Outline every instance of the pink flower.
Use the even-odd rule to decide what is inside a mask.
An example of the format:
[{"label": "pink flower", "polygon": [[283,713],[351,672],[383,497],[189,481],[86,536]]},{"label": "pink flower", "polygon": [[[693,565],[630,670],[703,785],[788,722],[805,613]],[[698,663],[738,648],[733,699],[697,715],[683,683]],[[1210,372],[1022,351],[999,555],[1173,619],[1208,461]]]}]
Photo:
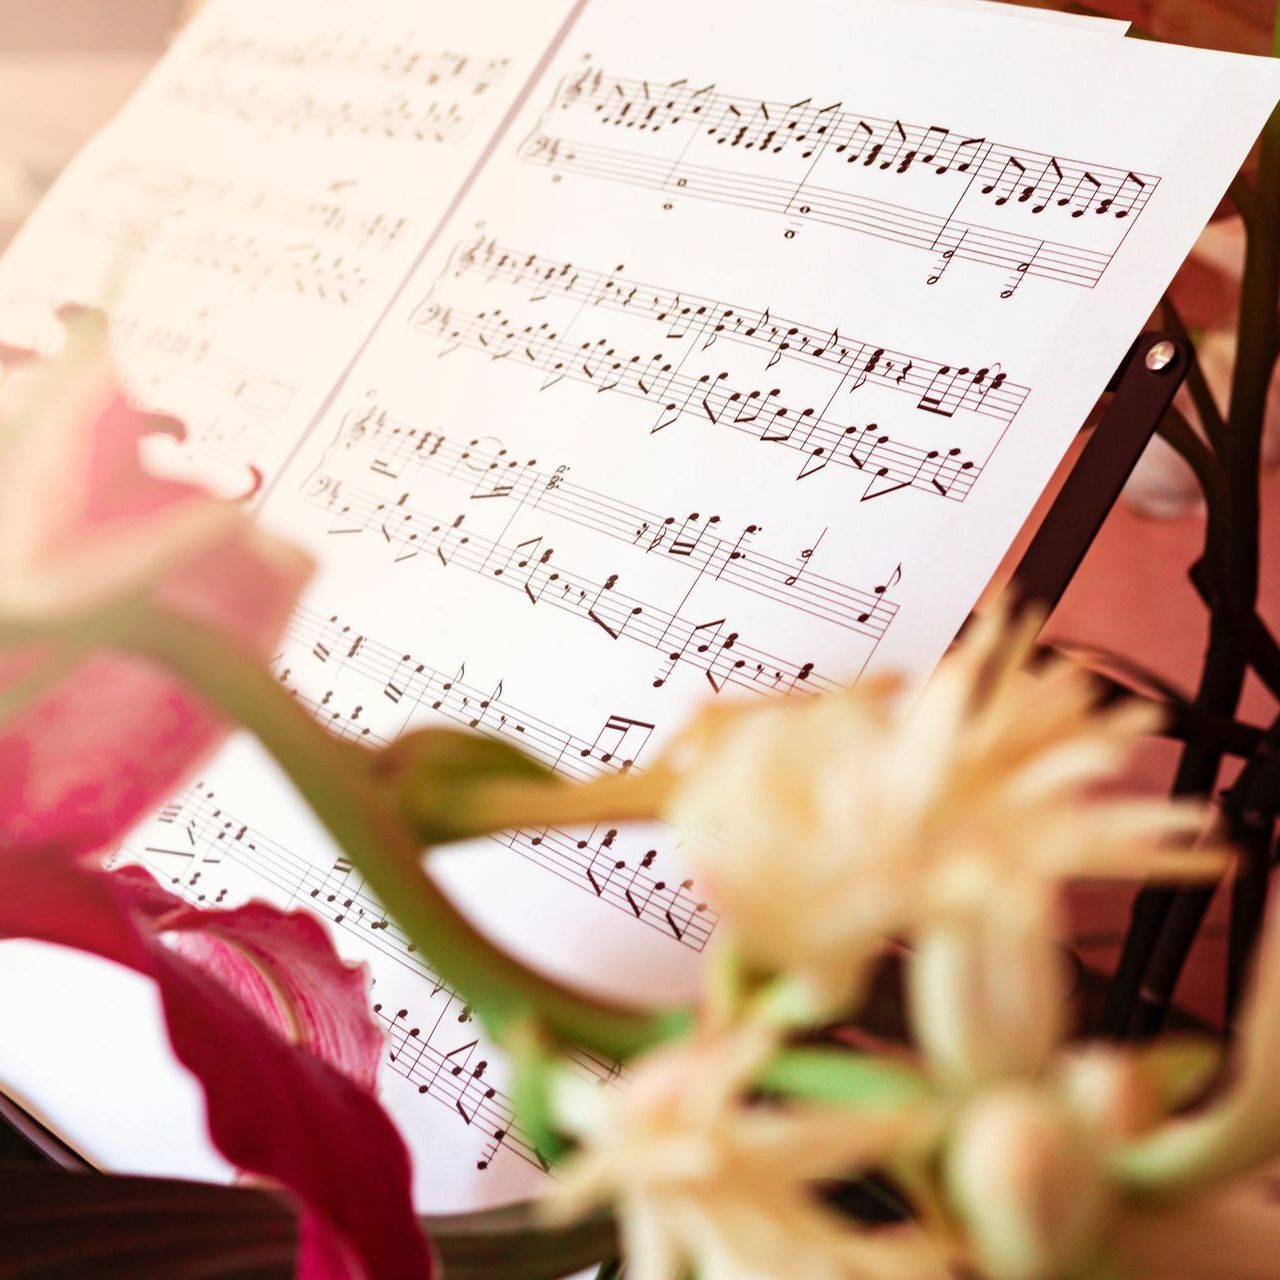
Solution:
[{"label": "pink flower", "polygon": [[304,556],[258,531],[241,505],[213,498],[193,485],[154,477],[140,466],[139,445],[147,431],[176,426],[134,411],[114,388],[99,335],[78,331],[59,362],[25,360],[0,349],[0,643],[7,625],[44,626],[51,639],[0,650],[0,936],[40,939],[99,955],[152,978],[160,992],[174,1052],[204,1086],[211,1136],[230,1162],[290,1189],[302,1203],[299,1274],[311,1279],[430,1277],[433,1267],[412,1209],[408,1152],[373,1094],[381,1040],[370,1018],[365,974],[342,963],[317,921],[255,902],[232,910],[196,910],[174,899],[138,867],[107,873],[100,859],[135,821],[162,801],[221,740],[228,726],[165,670],[108,648],[66,649],[66,639],[90,611],[127,610],[138,598],[220,631],[254,659],[269,657],[310,568]]},{"label": "pink flower", "polygon": [[[31,360],[8,366],[0,387],[0,621],[56,620],[138,594],[235,638],[250,655],[268,657],[310,569],[300,552],[259,532],[241,505],[214,498],[194,486],[151,476],[140,465],[138,451],[144,433],[180,427],[131,410],[112,381],[101,343],[73,331],[69,354],[57,362]],[[0,734],[0,825],[7,845],[73,853],[103,849],[165,796],[222,739],[226,726],[169,674],[136,659],[98,649],[89,653],[6,721]],[[46,645],[0,651],[0,695],[57,659]]]}]

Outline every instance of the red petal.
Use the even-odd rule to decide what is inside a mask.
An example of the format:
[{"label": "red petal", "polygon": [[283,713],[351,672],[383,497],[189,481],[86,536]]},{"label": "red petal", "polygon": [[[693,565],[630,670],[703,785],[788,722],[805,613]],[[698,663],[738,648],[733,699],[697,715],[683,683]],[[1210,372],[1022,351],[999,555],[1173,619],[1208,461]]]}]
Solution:
[{"label": "red petal", "polygon": [[[350,973],[334,954],[320,955],[317,935],[291,927],[289,917],[260,904],[228,912],[188,909],[138,869],[109,874],[31,853],[0,857],[0,936],[36,938],[104,956],[156,980],[176,1056],[198,1077],[205,1091],[211,1137],[225,1156],[239,1167],[290,1188],[304,1204],[298,1274],[308,1280],[420,1280],[434,1271],[411,1206],[409,1159],[400,1137],[374,1097],[346,1074],[354,1060],[364,1064],[368,1043],[344,1049],[340,1069],[282,1036],[259,1015],[260,990],[248,1004],[224,984],[233,968],[224,956],[210,966],[207,951],[198,963],[166,944],[160,933],[170,930],[198,938],[204,928],[223,945],[245,947],[276,996],[307,991],[306,1007],[315,1010],[326,972],[337,977],[330,994],[339,1005],[349,1005],[355,990]],[[335,1011],[318,1039],[326,1041],[356,1020],[354,1011]],[[304,973],[283,978],[281,966],[301,964]],[[273,954],[272,940],[279,931],[284,939],[280,954]]]},{"label": "red petal", "polygon": [[[336,954],[324,929],[315,918],[299,911],[284,913],[257,901],[222,913],[188,908],[163,920],[163,931],[178,934],[176,945],[178,952],[237,992],[267,1021],[286,1037],[305,1046],[370,1092],[374,1092],[384,1037],[369,1017],[368,978],[363,968],[345,965]],[[145,873],[131,868],[129,872],[149,880]]]}]

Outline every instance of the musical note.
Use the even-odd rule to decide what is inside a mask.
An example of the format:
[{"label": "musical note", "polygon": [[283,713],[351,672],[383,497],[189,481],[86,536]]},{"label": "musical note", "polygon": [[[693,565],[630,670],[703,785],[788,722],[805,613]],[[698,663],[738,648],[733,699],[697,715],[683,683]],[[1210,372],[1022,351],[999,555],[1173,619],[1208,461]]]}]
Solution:
[{"label": "musical note", "polygon": [[[1109,184],[1113,191],[1096,209],[1122,219],[1141,212],[1160,178],[1001,145],[942,124],[921,125],[849,111],[837,102],[823,109],[818,143],[809,140],[814,101],[805,95],[790,104],[730,96],[709,86],[701,94],[698,109],[714,122],[705,126],[686,104],[687,81],[666,88],[592,69],[560,87],[521,149],[524,160],[570,174],[809,219],[919,249],[933,248],[950,227],[956,232],[950,258],[1011,272],[1018,267],[1042,280],[1087,287],[1097,284],[1122,243],[1123,233],[1081,244],[1067,226],[1036,254],[1014,220],[999,216],[1024,208],[1038,216],[1060,207],[1077,220],[1089,206],[1082,193]],[[682,133],[686,141],[674,160],[654,136],[664,131]],[[643,107],[644,128],[621,135],[602,126],[632,125]],[[934,270],[930,282],[939,283],[944,271]]]}]

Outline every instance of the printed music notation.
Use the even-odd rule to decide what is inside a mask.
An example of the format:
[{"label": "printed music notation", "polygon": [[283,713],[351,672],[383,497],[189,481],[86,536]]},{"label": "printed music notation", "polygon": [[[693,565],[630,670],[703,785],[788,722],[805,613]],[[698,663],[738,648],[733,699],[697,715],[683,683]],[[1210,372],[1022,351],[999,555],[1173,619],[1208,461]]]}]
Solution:
[{"label": "printed music notation", "polygon": [[922,125],[858,113],[838,101],[771,102],[733,96],[683,80],[667,84],[611,76],[595,67],[565,78],[519,153],[524,160],[566,173],[785,215],[790,237],[806,222],[820,223],[922,250],[935,258],[926,282],[936,286],[957,259],[1003,274],[1001,298],[1013,298],[1027,277],[1083,287],[1096,286],[1159,184],[1159,176],[1008,145],[941,124]]},{"label": "printed music notation", "polygon": [[261,128],[296,134],[314,131],[331,138],[341,135],[376,138],[393,141],[447,143],[459,141],[471,122],[458,101],[432,101],[420,107],[398,93],[377,102],[356,104],[348,100],[318,101],[312,93],[282,94],[262,90],[259,86],[233,87],[217,77],[198,84],[177,83],[170,92],[177,104],[207,114],[225,115]]},{"label": "printed music notation", "polygon": [[409,225],[406,217],[360,206],[349,198],[359,182],[341,179],[332,181],[317,195],[304,195],[291,191],[245,186],[221,176],[202,174],[171,164],[146,163],[120,159],[107,166],[98,180],[97,189],[104,198],[120,193],[145,210],[149,205],[175,211],[184,221],[203,214],[223,222],[253,219],[285,225],[295,234],[306,230],[343,240],[359,251],[385,251],[403,238]]},{"label": "printed music notation", "polygon": [[[410,1020],[407,1006],[393,1013],[377,1002],[372,1010],[386,1028],[388,1039],[387,1062],[417,1090],[452,1109],[468,1127],[475,1127],[485,1141],[475,1167],[480,1170],[488,1169],[498,1151],[505,1147],[545,1172],[550,1172],[550,1163],[515,1122],[512,1100],[485,1077],[490,1067],[478,1035],[467,1037],[470,1014],[466,1011],[456,1016],[457,1028],[451,1009],[434,1011],[434,1020],[426,1029]],[[443,1045],[455,1040],[460,1042],[447,1050]]]},{"label": "printed music notation", "polygon": [[887,597],[888,584],[863,590],[809,570],[821,533],[795,557],[786,560],[763,553],[755,543],[765,530],[755,522],[727,527],[719,514],[692,512],[680,517],[656,513],[567,480],[568,464],[540,470],[536,459],[519,461],[494,437],[458,442],[394,418],[374,403],[361,412],[353,411],[345,416],[337,445],[353,465],[396,481],[423,470],[463,480],[474,503],[507,502],[522,510],[548,512],[577,527],[618,540],[695,575],[695,581],[703,575],[878,640],[891,623],[898,609]]},{"label": "printed music notation", "polygon": [[300,39],[273,40],[245,33],[216,32],[203,41],[196,52],[197,59],[241,65],[258,65],[283,70],[293,69],[313,73],[350,73],[374,76],[385,82],[399,81],[433,88],[442,85],[456,84],[461,95],[473,96],[485,93],[506,74],[509,58],[486,58],[430,50],[417,46],[411,35],[388,44],[371,43],[368,37],[329,31]]},{"label": "printed music notation", "polygon": [[360,207],[350,199],[349,182],[335,181],[317,197],[241,186],[174,167],[118,162],[104,171],[94,205],[76,210],[72,220],[79,233],[88,233],[116,254],[137,255],[202,269],[229,281],[248,295],[267,289],[318,302],[352,306],[367,290],[379,257],[404,239],[411,226],[404,216]]},{"label": "printed music notation", "polygon": [[[250,467],[295,403],[299,390],[295,383],[227,357],[219,348],[203,312],[189,325],[150,320],[136,313],[115,309],[111,316],[110,329],[113,348],[125,356],[127,364],[125,379],[132,397],[159,412],[169,412],[185,421],[189,434],[181,449],[189,459],[215,458],[226,463]],[[250,489],[252,481],[246,475],[244,489]]]},{"label": "printed music notation", "polygon": [[438,517],[411,506],[407,489],[394,499],[321,471],[308,481],[304,499],[328,513],[327,535],[338,537],[367,533],[380,540],[396,565],[418,560],[458,572],[472,572],[487,581],[522,594],[532,607],[549,607],[585,620],[613,643],[623,640],[647,646],[662,655],[652,686],[662,688],[677,669],[687,666],[700,671],[717,694],[731,683],[757,692],[790,692],[801,686],[812,689],[835,689],[837,682],[815,671],[814,663],[785,659],[743,640],[724,615],[695,621],[684,612],[685,600],[670,609],[634,598],[618,588],[620,574],[609,574],[603,581],[559,567],[553,546],[541,535],[519,540],[485,536],[467,524],[467,513]]},{"label": "printed music notation", "polygon": [[[329,686],[316,702],[324,721],[342,719],[341,735],[350,738],[369,738],[380,743],[394,741],[421,710],[431,711],[473,730],[508,738],[553,770],[578,780],[596,776],[603,770],[629,771],[640,757],[655,725],[617,713],[610,713],[592,739],[581,737],[522,711],[504,697],[502,679],[488,689],[467,682],[464,663],[452,674],[428,665],[341,622],[336,615],[326,616],[303,604],[290,618],[286,632],[288,646],[276,663],[279,680],[297,694],[296,680],[305,670],[322,675]],[[372,713],[365,713],[370,700],[363,696],[353,712],[345,716],[330,709],[334,699],[333,682],[350,673],[375,699]],[[380,713],[393,721],[377,730]]]},{"label": "printed music notation", "polygon": [[[408,727],[416,709],[431,712],[491,736],[506,738],[566,776],[584,780],[609,770],[632,769],[655,726],[618,713],[610,713],[592,738],[577,736],[521,711],[504,699],[501,680],[491,691],[465,681],[465,662],[453,676],[378,641],[340,621],[303,606],[290,619],[286,648],[276,663],[278,679],[333,732],[348,739],[387,743]],[[693,880],[663,874],[660,851],[634,833],[601,828],[574,834],[555,827],[498,834],[491,839],[562,880],[693,950],[702,951],[720,915],[697,896]],[[393,710],[397,727],[372,728],[386,708]],[[337,691],[344,676],[355,684],[355,691],[340,698]]]},{"label": "printed music notation", "polygon": [[[389,1026],[388,1065],[486,1137],[477,1168],[486,1169],[503,1146],[545,1172],[546,1162],[513,1122],[510,1100],[486,1078],[492,1055],[475,1029],[470,1007],[415,954],[415,949],[367,890],[347,860],[339,858],[327,869],[313,865],[223,809],[207,785],[198,782],[159,811],[138,849],[127,848],[121,852],[144,863],[187,900],[208,905],[230,905],[226,887],[216,890],[209,884],[209,869],[230,861],[260,880],[282,907],[302,906],[373,947],[420,978],[430,1017],[413,1026],[405,1009],[393,1017],[374,1008]],[[574,1070],[599,1084],[610,1084],[625,1075],[620,1065],[579,1050],[569,1057]]]},{"label": "printed music notation", "polygon": [[890,350],[871,342],[774,315],[770,308],[749,308],[633,280],[617,272],[597,272],[570,262],[553,260],[482,237],[456,246],[442,277],[460,278],[470,275],[486,282],[504,281],[536,301],[552,295],[591,307],[642,316],[662,327],[669,339],[700,341],[703,351],[718,342],[744,344],[768,353],[767,369],[784,360],[837,371],[856,390],[868,382],[912,397],[917,409],[948,418],[963,410],[1004,423],[1012,422],[1029,390],[1008,379],[998,364],[983,368],[944,364]]},{"label": "printed music notation", "polygon": [[[900,353],[827,329],[716,301],[543,259],[483,240],[459,246],[429,295],[413,312],[411,325],[438,342],[441,358],[461,348],[537,373],[544,392],[564,380],[641,400],[655,406],[651,435],[683,419],[725,428],[803,455],[795,478],[802,481],[836,463],[862,482],[861,501],[909,491],[963,502],[983,469],[974,455],[989,457],[1031,392],[1010,380],[999,364],[944,363]],[[915,440],[921,430],[935,431],[938,421],[965,426],[966,447]],[[902,428],[881,428],[876,405],[898,415],[905,394],[916,412]],[[568,334],[602,310],[612,313],[611,331],[603,336],[595,324],[581,336]],[[655,328],[664,347],[653,354]],[[868,415],[850,423],[850,410]]]},{"label": "printed music notation", "polygon": [[[168,89],[173,101],[201,113],[226,116],[269,132],[306,133],[449,145],[464,139],[474,119],[472,104],[502,80],[510,67],[509,58],[475,56],[421,48],[411,36],[382,46],[363,38],[329,32],[311,37],[275,40],[233,33],[215,34],[193,51],[183,75],[174,78]],[[316,92],[318,83],[329,90],[325,95]]]}]

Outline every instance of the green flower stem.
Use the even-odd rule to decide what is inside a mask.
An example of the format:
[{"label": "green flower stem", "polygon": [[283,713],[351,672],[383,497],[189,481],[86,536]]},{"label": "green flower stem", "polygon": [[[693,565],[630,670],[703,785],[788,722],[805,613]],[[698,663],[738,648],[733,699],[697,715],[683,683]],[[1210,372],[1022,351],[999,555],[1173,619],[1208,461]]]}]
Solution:
[{"label": "green flower stem", "polygon": [[812,1101],[892,1110],[936,1099],[937,1091],[929,1079],[914,1067],[884,1058],[842,1049],[816,1047],[785,1049],[774,1058],[757,1078],[756,1084],[765,1090]]},{"label": "green flower stem", "polygon": [[465,994],[497,1037],[513,1022],[539,1021],[558,1037],[612,1057],[627,1057],[682,1029],[689,1015],[683,1010],[654,1013],[616,1007],[564,987],[535,972],[487,939],[452,905],[420,865],[421,850],[394,804],[374,784],[371,770],[353,769],[351,747],[329,736],[267,671],[218,634],[174,614],[151,611],[129,615],[113,638],[117,646],[158,661],[176,673],[229,719],[250,729],[274,757],[376,895],[391,911],[419,951],[447,982]]},{"label": "green flower stem", "polygon": [[670,786],[670,774],[659,766],[644,772],[611,774],[577,785],[503,779],[490,783],[480,782],[469,787],[461,812],[475,815],[475,828],[488,831],[609,821],[644,821],[658,818]]},{"label": "green flower stem", "polygon": [[1118,1150],[1110,1159],[1111,1171],[1116,1181],[1131,1192],[1156,1198],[1182,1195],[1214,1186],[1256,1170],[1261,1165],[1274,1158],[1280,1139],[1280,1128],[1273,1117],[1260,1117],[1234,1099],[1198,1115],[1165,1124],[1148,1136]]}]

